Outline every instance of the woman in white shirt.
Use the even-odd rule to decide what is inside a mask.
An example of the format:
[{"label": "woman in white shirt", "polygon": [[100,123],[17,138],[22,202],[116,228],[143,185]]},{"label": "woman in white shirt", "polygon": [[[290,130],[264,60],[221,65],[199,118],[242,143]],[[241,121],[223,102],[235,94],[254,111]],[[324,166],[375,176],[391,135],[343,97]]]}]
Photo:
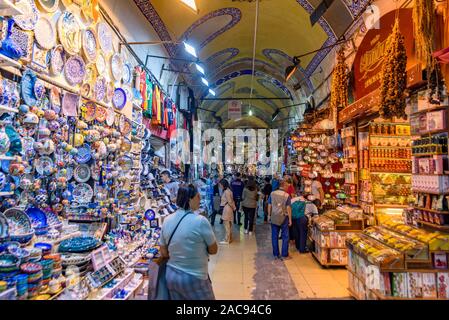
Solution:
[{"label": "woman in white shirt", "polygon": [[230,188],[229,182],[225,179],[222,179],[218,187],[223,191],[222,193],[220,206],[222,210],[222,217],[223,223],[225,227],[226,233],[225,239],[219,243],[226,246],[232,242],[232,225],[234,217],[234,211],[236,210],[236,206],[233,198],[233,194]]}]

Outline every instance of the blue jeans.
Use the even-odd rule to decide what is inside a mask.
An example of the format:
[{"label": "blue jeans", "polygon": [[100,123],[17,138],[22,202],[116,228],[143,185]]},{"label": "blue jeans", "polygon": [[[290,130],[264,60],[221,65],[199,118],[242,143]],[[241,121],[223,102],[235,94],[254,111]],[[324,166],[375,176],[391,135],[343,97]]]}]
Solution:
[{"label": "blue jeans", "polygon": [[278,226],[274,224],[271,224],[272,234],[272,239],[273,255],[276,257],[280,257],[279,250],[279,232],[281,232],[282,242],[282,257],[288,257],[289,235],[289,220],[286,216],[285,220],[281,226]]}]

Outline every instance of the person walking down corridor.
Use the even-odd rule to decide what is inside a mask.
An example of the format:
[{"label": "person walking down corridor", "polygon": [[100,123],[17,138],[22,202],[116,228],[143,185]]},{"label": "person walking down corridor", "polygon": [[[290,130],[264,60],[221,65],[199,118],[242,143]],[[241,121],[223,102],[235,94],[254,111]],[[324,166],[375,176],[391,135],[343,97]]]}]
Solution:
[{"label": "person walking down corridor", "polygon": [[244,188],[244,183],[241,179],[241,174],[237,172],[235,175],[235,179],[231,182],[231,189],[233,194],[233,198],[235,202],[235,206],[236,208],[234,212],[234,224],[241,226],[242,225],[241,221],[241,217],[240,206],[241,201]]},{"label": "person walking down corridor", "polygon": [[219,243],[222,245],[226,245],[232,243],[232,226],[234,215],[235,209],[236,211],[236,206],[233,198],[233,194],[230,188],[229,183],[226,179],[222,179],[220,183],[220,187],[222,190],[221,202],[220,207],[221,207],[223,224],[225,225],[226,235],[224,240]]},{"label": "person walking down corridor", "polygon": [[258,199],[258,191],[254,180],[249,180],[248,183],[243,191],[242,200],[241,204],[244,212],[244,224],[245,234],[252,234],[254,225],[256,211]]},{"label": "person walking down corridor", "polygon": [[268,200],[270,195],[273,190],[272,191],[271,179],[268,177],[266,177],[265,180],[265,184],[263,188],[263,203],[264,219],[264,223],[267,223],[268,221]]},{"label": "person walking down corridor", "polygon": [[[291,198],[286,191],[288,187],[288,183],[286,181],[282,181],[280,185],[280,189],[272,192],[268,201],[268,209],[269,219],[271,219],[272,239],[273,254],[276,259],[291,259],[288,254],[289,238],[289,227],[292,223]],[[282,250],[280,254],[279,250],[279,233],[281,233],[282,243]]]},{"label": "person walking down corridor", "polygon": [[292,209],[292,232],[295,243],[296,249],[301,253],[307,253],[308,251],[306,246],[307,242],[308,228],[308,218],[305,213],[306,207],[306,202],[304,198],[299,196],[293,198],[291,203]]}]

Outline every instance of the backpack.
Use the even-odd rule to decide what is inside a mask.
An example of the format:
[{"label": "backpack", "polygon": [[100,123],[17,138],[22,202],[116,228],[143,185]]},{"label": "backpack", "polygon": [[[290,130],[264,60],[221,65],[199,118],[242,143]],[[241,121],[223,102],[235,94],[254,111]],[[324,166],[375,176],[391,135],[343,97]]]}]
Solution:
[{"label": "backpack", "polygon": [[280,226],[284,223],[286,218],[288,214],[287,212],[287,208],[286,204],[289,197],[288,193],[281,191],[283,192],[276,191],[271,194],[271,204],[272,208],[271,215],[271,223],[275,225]]},{"label": "backpack", "polygon": [[292,219],[298,219],[304,216],[305,214],[306,203],[307,202],[298,200],[299,201],[292,201]]}]

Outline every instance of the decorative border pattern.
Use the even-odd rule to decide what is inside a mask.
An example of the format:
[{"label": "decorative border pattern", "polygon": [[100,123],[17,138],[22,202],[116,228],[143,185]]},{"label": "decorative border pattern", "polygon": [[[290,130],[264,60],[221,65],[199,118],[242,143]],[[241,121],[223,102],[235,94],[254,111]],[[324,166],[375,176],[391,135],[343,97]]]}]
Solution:
[{"label": "decorative border pattern", "polygon": [[[223,65],[216,69],[214,73],[209,76],[213,77],[216,76],[216,75],[225,70],[235,65],[236,65],[248,62],[251,66],[252,62],[252,58],[241,58],[226,64],[228,65]],[[256,60],[256,66],[258,65],[263,66],[268,68],[272,71],[279,73],[279,76],[282,77],[282,73],[274,66],[264,61],[257,59]]]},{"label": "decorative border pattern", "polygon": [[191,25],[184,33],[180,38],[182,40],[186,39],[192,34],[194,30],[202,24],[214,18],[221,16],[228,15],[232,17],[231,21],[224,27],[218,30],[211,35],[202,43],[201,42],[200,48],[204,48],[206,45],[219,36],[236,25],[240,21],[242,17],[242,13],[240,9],[230,7],[232,8],[224,8],[211,12],[206,15],[202,17]]},{"label": "decorative border pattern", "polygon": [[[162,41],[172,41],[172,39],[165,24],[160,17],[149,0],[134,0],[134,2],[138,7],[152,26]],[[164,44],[166,49],[170,56],[174,56],[176,53],[176,45],[168,43]]]},{"label": "decorative border pattern", "polygon": [[355,18],[363,9],[370,1],[371,0],[342,0],[342,1],[346,6],[350,12],[353,18]]},{"label": "decorative border pattern", "polygon": [[220,63],[223,65],[230,60],[236,56],[240,53],[240,50],[237,48],[227,48],[225,49],[224,49],[215,53],[209,57],[203,62],[206,64],[210,64],[214,60],[221,56],[229,53],[230,55],[224,60]]},{"label": "decorative border pattern", "polygon": [[[265,78],[260,78],[262,79],[257,79],[257,81],[259,84],[260,85],[266,89],[270,92],[275,96],[279,95],[278,94],[277,92],[273,91],[271,86],[274,85],[276,86],[283,91],[285,91],[281,88],[271,81]],[[293,100],[291,96],[290,98]]]}]

